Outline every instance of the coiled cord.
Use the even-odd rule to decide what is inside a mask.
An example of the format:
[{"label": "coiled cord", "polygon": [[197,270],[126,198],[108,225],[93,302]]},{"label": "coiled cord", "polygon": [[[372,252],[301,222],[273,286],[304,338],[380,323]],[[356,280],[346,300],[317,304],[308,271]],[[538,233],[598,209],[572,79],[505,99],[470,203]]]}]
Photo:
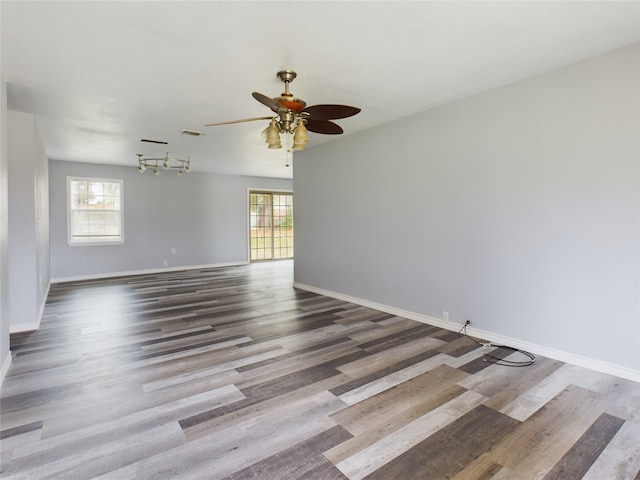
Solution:
[{"label": "coiled cord", "polygon": [[484,356],[483,361],[499,365],[514,367],[524,367],[529,366],[535,363],[536,358],[532,353],[516,348],[489,342],[482,342],[470,336],[467,332],[467,326],[471,323],[467,320],[458,333],[459,336],[464,336],[480,346],[487,347],[503,348],[523,355],[528,358],[528,360],[520,361],[509,360],[498,357],[489,353],[485,353]]}]

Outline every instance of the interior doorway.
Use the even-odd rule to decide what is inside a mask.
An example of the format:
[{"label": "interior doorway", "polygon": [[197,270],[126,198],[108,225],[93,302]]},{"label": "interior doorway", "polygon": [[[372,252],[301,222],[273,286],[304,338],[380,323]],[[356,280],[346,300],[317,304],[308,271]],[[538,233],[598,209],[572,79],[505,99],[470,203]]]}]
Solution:
[{"label": "interior doorway", "polygon": [[293,258],[294,254],[293,215],[293,193],[284,192],[250,191],[249,212],[249,225],[250,261],[260,261]]}]

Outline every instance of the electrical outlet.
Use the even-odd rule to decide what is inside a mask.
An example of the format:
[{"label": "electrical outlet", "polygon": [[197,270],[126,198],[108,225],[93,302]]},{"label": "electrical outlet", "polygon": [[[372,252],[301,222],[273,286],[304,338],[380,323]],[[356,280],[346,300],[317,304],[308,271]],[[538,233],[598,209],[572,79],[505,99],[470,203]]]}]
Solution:
[{"label": "electrical outlet", "polygon": [[174,255],[176,254],[176,250],[175,248],[171,248],[170,253],[172,254],[170,255]]},{"label": "electrical outlet", "polygon": [[167,260],[163,260],[162,262],[162,266],[165,267],[169,266],[168,265],[168,261]]},{"label": "electrical outlet", "polygon": [[447,311],[443,311],[442,317],[444,322],[449,322],[449,313]]}]

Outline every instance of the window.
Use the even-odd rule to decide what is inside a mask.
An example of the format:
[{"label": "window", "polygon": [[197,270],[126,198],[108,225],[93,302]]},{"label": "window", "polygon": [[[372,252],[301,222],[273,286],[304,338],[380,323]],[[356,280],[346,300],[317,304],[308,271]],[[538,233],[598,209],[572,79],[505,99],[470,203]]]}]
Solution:
[{"label": "window", "polygon": [[250,192],[250,254],[251,261],[293,258],[293,195],[289,193],[259,192]]},{"label": "window", "polygon": [[122,179],[110,179],[67,177],[68,209],[68,244],[75,245],[119,244],[124,243],[122,205],[123,183]]}]

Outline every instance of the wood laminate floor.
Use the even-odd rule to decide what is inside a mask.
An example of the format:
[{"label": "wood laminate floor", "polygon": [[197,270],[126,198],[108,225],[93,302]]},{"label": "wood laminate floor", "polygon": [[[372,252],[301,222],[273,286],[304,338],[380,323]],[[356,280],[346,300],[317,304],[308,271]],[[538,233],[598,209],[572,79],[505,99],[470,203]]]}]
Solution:
[{"label": "wood laminate floor", "polygon": [[[274,263],[136,276],[52,285],[39,331],[11,336],[13,361],[1,391],[0,477],[10,479],[275,479],[334,480],[381,479],[530,480],[537,479],[640,480],[640,384],[544,358],[527,368],[509,368],[482,361],[487,350],[452,332],[341,301],[292,288],[292,261]],[[502,357],[512,353],[498,350],[493,353]]]}]

